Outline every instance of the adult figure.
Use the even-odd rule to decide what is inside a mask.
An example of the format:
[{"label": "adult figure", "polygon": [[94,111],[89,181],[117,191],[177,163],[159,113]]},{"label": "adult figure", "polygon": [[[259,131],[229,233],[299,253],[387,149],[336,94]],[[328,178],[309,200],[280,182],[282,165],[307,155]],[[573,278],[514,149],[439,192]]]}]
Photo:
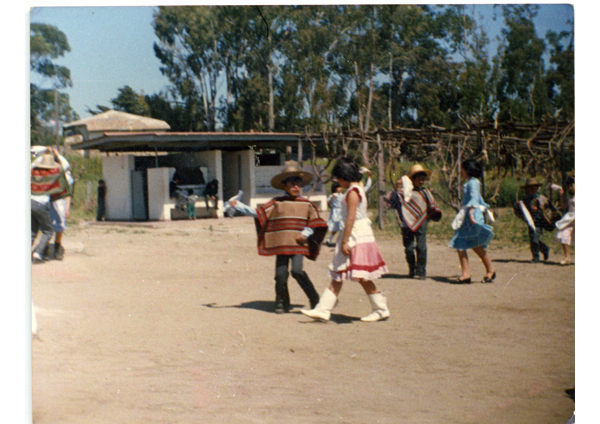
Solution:
[{"label": "adult figure", "polygon": [[205,199],[206,207],[208,211],[210,208],[209,204],[209,200],[214,201],[214,209],[217,210],[218,208],[218,179],[214,179],[208,183],[205,188],[203,192]]},{"label": "adult figure", "polygon": [[44,154],[39,161],[32,163],[31,168],[31,243],[33,247],[37,234],[41,233],[39,240],[32,252],[32,264],[43,263],[44,252],[54,232],[50,215],[50,198],[51,194],[61,191],[59,180],[61,171],[60,165],[54,160],[53,154]]},{"label": "adult figure", "polygon": [[472,282],[468,259],[467,250],[472,249],[480,258],[486,270],[482,283],[490,283],[497,277],[486,249],[494,235],[492,227],[484,223],[484,214],[490,206],[483,201],[481,193],[481,184],[479,180],[483,175],[482,166],[475,160],[464,160],[461,165],[461,177],[465,182],[462,189],[462,207],[452,224],[456,232],[450,242],[449,246],[457,250],[462,272],[456,283],[461,284],[468,284]]},{"label": "adult figure", "polygon": [[[62,191],[50,195],[50,216],[54,233],[54,247],[52,255],[48,254],[48,248],[45,249],[44,255],[44,259],[50,259],[63,260],[64,256],[64,248],[62,245],[63,232],[67,229],[67,221],[70,211],[70,207],[73,190],[74,180],[70,170],[70,165],[66,158],[60,154],[55,148],[47,148],[45,154],[51,154],[56,162],[62,167],[62,176],[60,180],[62,184]],[[42,158],[38,157],[33,163],[40,162]]]}]

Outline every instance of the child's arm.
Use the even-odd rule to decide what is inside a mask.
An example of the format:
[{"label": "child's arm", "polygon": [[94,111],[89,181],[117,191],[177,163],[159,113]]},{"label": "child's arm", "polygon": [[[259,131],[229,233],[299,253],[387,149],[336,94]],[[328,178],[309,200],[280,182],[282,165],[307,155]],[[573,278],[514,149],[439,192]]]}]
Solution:
[{"label": "child's arm", "polygon": [[348,243],[354,223],[356,218],[356,214],[359,201],[359,196],[356,191],[352,190],[346,197],[346,201],[348,209],[342,241],[342,246],[341,250],[344,255],[349,256],[351,250],[348,246]]},{"label": "child's arm", "polygon": [[233,207],[238,211],[239,211],[245,215],[254,217],[256,219],[257,215],[256,209],[250,207],[237,200],[234,200],[229,204]]}]

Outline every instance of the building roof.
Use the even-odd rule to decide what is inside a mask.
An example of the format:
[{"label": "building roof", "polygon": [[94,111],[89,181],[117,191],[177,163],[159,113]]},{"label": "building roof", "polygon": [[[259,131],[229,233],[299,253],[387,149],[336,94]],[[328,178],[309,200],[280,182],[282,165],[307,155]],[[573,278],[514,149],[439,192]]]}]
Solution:
[{"label": "building roof", "polygon": [[71,149],[98,150],[104,152],[166,152],[189,151],[222,150],[230,151],[243,150],[250,148],[273,148],[285,146],[294,146],[304,137],[300,134],[296,133],[232,132],[104,132],[102,136],[93,140],[85,141],[71,145]]},{"label": "building roof", "polygon": [[73,132],[77,132],[76,128],[84,127],[89,132],[124,131],[165,131],[170,129],[170,126],[164,121],[158,119],[150,118],[119,111],[109,110],[108,111],[83,119],[68,123],[63,126],[64,133]]}]

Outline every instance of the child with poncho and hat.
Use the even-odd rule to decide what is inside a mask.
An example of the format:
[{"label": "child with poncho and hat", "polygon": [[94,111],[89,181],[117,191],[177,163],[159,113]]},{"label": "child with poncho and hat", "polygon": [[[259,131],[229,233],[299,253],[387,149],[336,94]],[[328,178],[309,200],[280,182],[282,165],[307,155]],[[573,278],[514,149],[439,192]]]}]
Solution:
[{"label": "child with poncho and hat", "polygon": [[544,262],[548,259],[550,251],[549,247],[542,241],[543,231],[546,225],[543,209],[547,200],[545,197],[540,195],[538,191],[540,184],[535,178],[527,178],[521,188],[525,191],[525,196],[522,201],[516,202],[513,207],[516,216],[524,220],[528,225],[528,231],[533,264],[540,262],[540,252],[543,256]]},{"label": "child with poncho and hat", "polygon": [[405,250],[405,254],[409,269],[409,277],[424,280],[426,276],[427,251],[426,236],[427,222],[430,220],[438,222],[442,217],[442,212],[430,191],[424,185],[431,175],[431,171],[424,168],[419,164],[415,164],[397,183],[395,189],[386,200],[398,213],[402,225],[403,243]]},{"label": "child with poncho and hat", "polygon": [[307,199],[301,196],[301,189],[312,181],[313,177],[311,173],[303,171],[297,166],[289,165],[281,173],[273,177],[271,181],[271,187],[285,191],[285,195],[274,198],[262,206],[254,209],[238,201],[231,201],[230,206],[246,215],[254,216],[258,239],[258,254],[264,256],[276,256],[275,275],[275,313],[289,312],[291,308],[287,282],[290,271],[289,266],[291,261],[291,274],[308,297],[311,307],[315,307],[319,301],[319,296],[307,274],[303,269],[303,258],[306,257],[311,260],[316,260],[319,253],[320,247],[328,229],[327,223],[322,219],[316,206]]}]

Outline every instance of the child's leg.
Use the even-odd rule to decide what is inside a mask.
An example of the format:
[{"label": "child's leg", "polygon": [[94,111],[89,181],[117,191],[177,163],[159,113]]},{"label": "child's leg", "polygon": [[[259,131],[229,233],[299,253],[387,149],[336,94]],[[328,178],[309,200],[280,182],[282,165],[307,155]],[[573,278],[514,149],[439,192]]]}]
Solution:
[{"label": "child's leg", "polygon": [[276,313],[288,312],[290,308],[290,300],[287,282],[289,274],[288,267],[289,259],[292,257],[288,255],[276,255],[275,276],[275,288],[276,298],[275,305]]},{"label": "child's leg", "polygon": [[367,294],[373,311],[368,315],[361,318],[361,321],[368,322],[372,322],[387,319],[390,315],[387,305],[387,299],[379,291],[373,282],[369,280],[359,280],[359,282]]},{"label": "child's leg", "polygon": [[470,278],[470,272],[469,267],[468,256],[467,251],[459,250],[458,251],[458,255],[461,268],[461,275],[460,279],[463,280]]},{"label": "child's leg", "polygon": [[318,304],[319,300],[319,296],[307,274],[303,269],[303,255],[298,254],[291,257],[292,265],[291,273],[293,278],[296,280],[309,299],[312,309]]},{"label": "child's leg", "polygon": [[337,301],[337,297],[341,289],[343,282],[332,280],[330,286],[324,290],[317,305],[312,310],[306,310],[302,309],[301,312],[305,315],[315,319],[327,321],[330,319],[331,312]]},{"label": "child's leg", "polygon": [[565,265],[570,263],[571,259],[570,254],[570,245],[568,244],[561,244],[564,256],[564,260],[560,263]]},{"label": "child's leg", "polygon": [[495,272],[492,265],[491,260],[487,252],[482,246],[479,246],[473,249],[475,252],[480,258],[485,267],[486,271],[486,277],[491,278],[494,274]]},{"label": "child's leg", "polygon": [[528,227],[529,238],[530,242],[530,247],[532,255],[532,261],[537,263],[540,259],[539,257],[540,249],[540,244],[541,228],[537,228],[534,231],[532,228]]},{"label": "child's leg", "polygon": [[416,242],[416,265],[415,274],[420,277],[426,277],[427,250],[426,237],[426,223],[415,232]]},{"label": "child's leg", "polygon": [[402,227],[403,241],[403,245],[405,249],[405,255],[406,259],[409,269],[409,277],[413,278],[415,274],[416,260],[414,251],[415,249],[415,234],[410,229],[406,227]]}]

